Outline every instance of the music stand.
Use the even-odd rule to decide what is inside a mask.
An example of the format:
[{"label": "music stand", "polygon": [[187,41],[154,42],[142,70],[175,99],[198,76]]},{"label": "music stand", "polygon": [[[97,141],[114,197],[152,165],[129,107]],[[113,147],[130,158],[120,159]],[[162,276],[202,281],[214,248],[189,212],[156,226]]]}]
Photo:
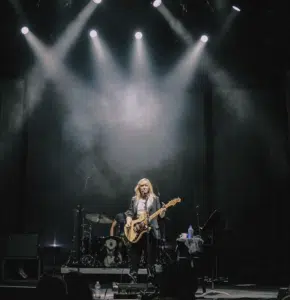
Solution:
[{"label": "music stand", "polygon": [[221,215],[220,211],[216,210],[210,215],[210,216],[204,225],[201,229],[202,231],[207,230],[213,230],[214,228],[220,220],[220,215]]},{"label": "music stand", "polygon": [[[200,228],[202,232],[206,231],[207,230],[211,230],[212,234],[211,243],[212,248],[213,248],[214,242],[214,230],[217,226],[221,219],[221,214],[219,210],[214,210],[213,212],[205,223],[203,227]],[[201,296],[203,296],[214,293],[228,295],[226,296],[230,296],[231,295],[225,292],[219,291],[214,290],[214,274],[215,270],[217,273],[217,255],[215,255],[215,266],[212,267],[212,276],[211,280],[212,286],[212,290],[202,294]]]}]

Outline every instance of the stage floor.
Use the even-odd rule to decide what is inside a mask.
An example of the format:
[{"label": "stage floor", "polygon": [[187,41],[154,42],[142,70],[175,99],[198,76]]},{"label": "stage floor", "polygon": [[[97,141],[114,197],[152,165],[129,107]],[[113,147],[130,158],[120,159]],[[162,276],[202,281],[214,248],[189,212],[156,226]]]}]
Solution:
[{"label": "stage floor", "polygon": [[[270,289],[261,289],[253,288],[249,289],[245,288],[240,289],[235,287],[215,287],[215,289],[207,288],[207,292],[203,295],[201,289],[198,290],[196,294],[196,298],[201,299],[221,299],[219,300],[226,299],[252,299],[254,300],[259,299],[276,300],[277,298],[279,288],[268,290]],[[113,292],[111,288],[103,289],[101,293],[101,299],[113,299]]]},{"label": "stage floor", "polygon": [[[64,266],[62,267],[61,268],[61,274],[67,274],[71,272],[78,272],[84,274],[97,274],[114,275],[118,275],[129,274],[129,268],[94,268],[88,267],[90,268],[79,267],[81,268],[75,267],[70,267]],[[145,275],[147,274],[147,270],[145,269],[139,269],[138,272],[141,275]]]},{"label": "stage floor", "polygon": [[[207,287],[207,291],[204,295],[200,289],[196,292],[196,298],[201,299],[220,299],[218,300],[227,299],[245,299],[254,300],[259,299],[276,300],[278,294],[279,288],[260,288],[253,286],[249,287],[243,286],[244,287],[232,286],[217,286],[213,289]],[[15,296],[19,293],[22,299],[24,294],[29,291],[30,296],[35,292],[35,286],[16,285],[8,285],[2,284],[0,287],[0,296],[1,300],[4,292],[5,296],[5,300],[8,300],[12,299],[9,295],[13,293],[13,300],[19,299]],[[101,299],[105,300],[114,299],[114,293],[111,287],[101,289]]]},{"label": "stage floor", "polygon": [[249,288],[245,287],[241,288],[234,286],[232,287],[215,287],[214,289],[208,288],[206,293],[202,295],[202,291],[200,289],[196,294],[196,298],[211,299],[246,299],[244,298],[251,299],[277,299],[278,292],[279,288],[264,289],[262,288],[253,287]]}]

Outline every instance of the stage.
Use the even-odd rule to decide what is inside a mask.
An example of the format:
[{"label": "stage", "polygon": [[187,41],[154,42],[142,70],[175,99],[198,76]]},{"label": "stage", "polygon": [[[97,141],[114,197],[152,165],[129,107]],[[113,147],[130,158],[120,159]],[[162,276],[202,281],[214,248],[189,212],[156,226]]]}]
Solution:
[{"label": "stage", "polygon": [[[203,295],[201,289],[198,290],[196,294],[196,298],[201,299],[220,299],[218,300],[227,299],[245,299],[254,300],[261,299],[272,300],[276,300],[278,295],[279,287],[275,288],[265,288],[253,286],[247,287],[249,286],[238,287],[240,286],[217,286],[213,289],[207,287],[207,292]],[[11,300],[17,300],[24,297],[34,297],[35,293],[35,286],[29,285],[0,285],[0,299]],[[113,285],[107,286],[101,289],[101,299],[114,299]],[[159,299],[157,296],[155,299]],[[165,299],[169,299],[168,297]]]},{"label": "stage", "polygon": [[207,291],[204,295],[200,289],[198,291],[196,294],[196,298],[205,299],[261,299],[277,299],[279,288],[259,288],[254,286],[250,287],[239,287],[235,286],[223,287],[218,287],[218,286],[213,289],[207,287]]},{"label": "stage", "polygon": [[[257,299],[276,300],[277,298],[279,288],[268,290],[270,289],[254,288],[250,289],[244,288],[239,289],[234,287],[217,287],[214,289],[207,289],[207,293],[203,294],[201,289],[198,290],[196,294],[196,298],[201,299],[238,299],[236,300],[243,299],[255,300]],[[101,295],[101,299],[114,299],[113,288],[108,288],[106,289],[102,289]]]},{"label": "stage", "polygon": [[[95,268],[87,267],[89,268],[79,267],[71,267],[63,266],[65,267],[61,267],[61,274],[67,274],[71,272],[78,272],[84,274],[99,274],[114,275],[118,275],[129,274],[129,268]],[[138,273],[141,275],[145,275],[147,274],[147,270],[145,269],[139,269]]]}]

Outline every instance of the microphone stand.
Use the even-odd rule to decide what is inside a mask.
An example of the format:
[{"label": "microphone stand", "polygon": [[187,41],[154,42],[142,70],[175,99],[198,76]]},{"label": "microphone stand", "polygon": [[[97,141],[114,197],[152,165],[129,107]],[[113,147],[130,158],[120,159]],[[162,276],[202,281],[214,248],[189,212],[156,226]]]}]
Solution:
[{"label": "microphone stand", "polygon": [[199,205],[197,205],[196,208],[196,215],[197,219],[198,233],[199,237],[201,235],[201,231],[199,230],[201,230],[200,225],[199,210]]},{"label": "microphone stand", "polygon": [[145,203],[146,218],[147,230],[146,243],[147,253],[146,257],[147,271],[147,290],[149,285],[148,278],[148,274],[149,276],[151,271],[150,269],[149,260],[149,256],[152,254],[150,253],[149,255],[150,250],[150,244],[149,246],[150,241],[149,232],[150,232],[149,227],[149,214],[147,204],[148,198]]}]

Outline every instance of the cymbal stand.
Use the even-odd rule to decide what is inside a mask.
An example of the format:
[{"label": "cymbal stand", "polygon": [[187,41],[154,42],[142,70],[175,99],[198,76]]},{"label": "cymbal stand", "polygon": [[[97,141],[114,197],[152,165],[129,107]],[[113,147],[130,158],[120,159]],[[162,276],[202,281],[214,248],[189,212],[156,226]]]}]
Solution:
[{"label": "cymbal stand", "polygon": [[158,255],[157,260],[157,264],[159,264],[163,266],[169,264],[173,262],[173,260],[168,252],[167,253],[166,246],[166,226],[165,219],[160,220],[160,221],[162,225],[161,229],[161,237],[160,241],[156,242],[158,243],[157,250]]},{"label": "cymbal stand", "polygon": [[[81,253],[82,249],[81,238],[82,237],[81,226],[83,224],[82,215],[84,209],[83,208],[82,204],[78,204],[76,209],[73,209],[74,213],[74,225],[72,241],[72,249],[70,250],[70,254],[68,259],[65,265],[76,265],[80,264],[81,260]],[[85,191],[87,187],[87,183],[89,178],[91,178],[91,176],[87,176],[84,183],[84,187],[83,191]]]},{"label": "cymbal stand", "polygon": [[69,257],[65,265],[77,265],[80,263],[80,259],[81,243],[80,245],[81,231],[80,233],[81,228],[80,223],[81,225],[81,217],[83,209],[81,205],[77,205],[77,209],[73,209],[74,213],[74,225],[72,241],[72,248],[71,248]]}]

